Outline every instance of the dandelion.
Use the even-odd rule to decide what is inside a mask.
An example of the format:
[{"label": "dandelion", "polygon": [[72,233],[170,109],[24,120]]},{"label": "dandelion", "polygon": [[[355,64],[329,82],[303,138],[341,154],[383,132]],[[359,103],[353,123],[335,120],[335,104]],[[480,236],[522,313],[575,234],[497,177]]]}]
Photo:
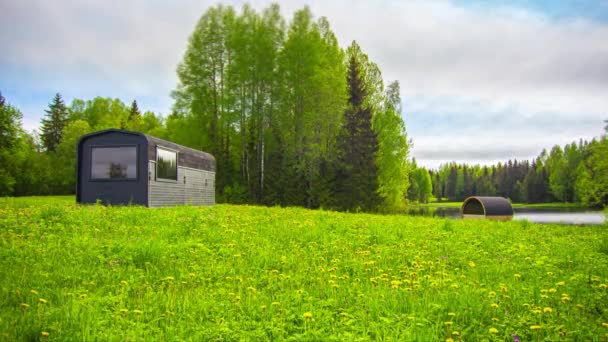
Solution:
[{"label": "dandelion", "polygon": [[447,342],[453,342],[455,341],[451,338],[447,338],[446,341]]},{"label": "dandelion", "polygon": [[469,267],[471,268],[475,268],[476,266],[476,264],[472,261],[469,262]]},{"label": "dandelion", "polygon": [[493,327],[489,329],[489,332],[492,334],[497,334],[499,331],[495,328]]},{"label": "dandelion", "polygon": [[242,299],[241,298],[240,296],[236,296],[235,299],[236,302],[238,302]]},{"label": "dandelion", "polygon": [[608,288],[608,285],[606,284],[600,284],[599,287],[600,289],[604,289]]},{"label": "dandelion", "polygon": [[552,312],[552,308],[549,307],[545,307],[543,310],[543,312],[547,313],[551,313]]},{"label": "dandelion", "polygon": [[281,304],[278,302],[273,302],[272,301],[271,306],[277,306]]},{"label": "dandelion", "polygon": [[29,306],[29,305],[25,303],[21,303],[20,306],[24,308],[30,307]]},{"label": "dandelion", "polygon": [[30,292],[35,295],[39,294],[38,293],[38,291],[32,289]]},{"label": "dandelion", "polygon": [[452,321],[447,321],[449,322],[445,322],[443,323],[447,326],[449,326],[453,325],[453,322]]},{"label": "dandelion", "polygon": [[494,291],[490,291],[488,294],[489,297],[492,298],[496,296],[496,293]]},{"label": "dandelion", "polygon": [[500,320],[498,318],[494,317],[492,319],[493,322],[497,322]]},{"label": "dandelion", "polygon": [[265,311],[266,309],[267,311],[267,306],[266,305],[262,305],[261,308],[261,309]]},{"label": "dandelion", "polygon": [[534,331],[537,330],[541,329],[541,326],[537,325],[534,325],[530,326],[530,329]]},{"label": "dandelion", "polygon": [[41,331],[41,336],[44,337],[48,337],[49,335],[49,333],[45,331],[43,331],[42,333]]},{"label": "dandelion", "polygon": [[604,327],[608,327],[608,322],[603,322],[602,325]]},{"label": "dandelion", "polygon": [[556,283],[556,287],[557,285],[558,287],[561,286],[565,286],[565,282],[563,281],[559,281],[561,282]]},{"label": "dandelion", "polygon": [[133,313],[137,315],[139,315],[143,314],[143,311],[139,310],[135,309],[137,310],[133,310]]},{"label": "dandelion", "polygon": [[124,280],[120,282],[122,284],[120,285],[127,286],[128,284],[128,282]]},{"label": "dandelion", "polygon": [[549,289],[550,294],[551,293],[554,293],[558,291],[554,288],[553,288]]},{"label": "dandelion", "polygon": [[491,306],[493,308],[498,308],[499,305],[496,303],[492,303]]},{"label": "dandelion", "polygon": [[516,279],[520,279],[521,277],[521,275],[519,274],[514,274],[514,276]]},{"label": "dandelion", "polygon": [[46,304],[47,302],[47,300],[43,298],[39,298],[39,302],[43,304]]},{"label": "dandelion", "polygon": [[163,279],[166,281],[170,281],[168,282],[174,281],[174,277],[169,276]]},{"label": "dandelion", "polygon": [[128,312],[128,309],[124,308],[121,308],[120,310],[121,314],[122,312],[123,314]]},{"label": "dandelion", "polygon": [[460,332],[458,331],[454,331],[453,330],[452,335],[459,336],[460,334]]},{"label": "dandelion", "polygon": [[453,316],[457,315],[453,312],[449,312],[448,315],[449,316],[453,317]]},{"label": "dandelion", "polygon": [[312,312],[305,312],[304,315],[303,314],[305,320],[311,320],[313,316]]}]

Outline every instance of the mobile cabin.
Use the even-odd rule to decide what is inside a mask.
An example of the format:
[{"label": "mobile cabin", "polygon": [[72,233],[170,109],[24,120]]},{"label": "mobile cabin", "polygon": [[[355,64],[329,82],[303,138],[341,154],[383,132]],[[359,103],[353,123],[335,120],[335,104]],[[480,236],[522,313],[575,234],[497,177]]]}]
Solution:
[{"label": "mobile cabin", "polygon": [[484,218],[496,220],[511,220],[514,212],[511,204],[508,200],[502,197],[478,196],[471,196],[464,200],[461,209],[461,214],[462,218]]},{"label": "mobile cabin", "polygon": [[214,157],[210,154],[137,132],[115,129],[108,129],[81,136],[77,146],[77,180],[76,199],[78,203],[95,203],[99,201],[104,204],[121,205],[130,204],[154,207],[185,204],[200,205],[213,205],[215,201],[215,175],[216,165]]}]

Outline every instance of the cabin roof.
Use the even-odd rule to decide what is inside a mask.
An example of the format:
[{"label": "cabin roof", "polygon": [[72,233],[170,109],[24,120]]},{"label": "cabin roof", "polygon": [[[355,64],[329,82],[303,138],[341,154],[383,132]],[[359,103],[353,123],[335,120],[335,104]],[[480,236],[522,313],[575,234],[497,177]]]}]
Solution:
[{"label": "cabin roof", "polygon": [[79,144],[87,139],[91,137],[102,135],[109,133],[116,133],[140,136],[144,138],[148,141],[149,145],[159,145],[170,148],[176,150],[181,153],[186,153],[202,159],[212,161],[215,166],[215,158],[209,153],[194,149],[165,140],[155,137],[138,132],[131,131],[119,129],[113,128],[94,132],[81,136]]}]

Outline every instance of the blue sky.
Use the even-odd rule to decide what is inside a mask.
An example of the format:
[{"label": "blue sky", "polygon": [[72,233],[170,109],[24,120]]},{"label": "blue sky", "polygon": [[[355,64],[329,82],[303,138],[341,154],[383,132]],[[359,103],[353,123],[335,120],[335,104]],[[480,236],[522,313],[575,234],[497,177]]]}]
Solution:
[{"label": "blue sky", "polygon": [[[327,16],[342,46],[356,39],[371,59],[379,64],[386,82],[397,80],[401,83],[404,116],[409,134],[414,143],[412,154],[420,164],[431,167],[450,161],[487,164],[512,158],[529,159],[555,144],[563,145],[579,138],[589,139],[602,133],[602,120],[608,119],[608,0],[551,1],[529,0],[502,1],[424,0],[330,1],[312,0],[280,2],[285,17],[290,18],[294,10],[308,4],[315,16]],[[172,2],[156,0],[106,1],[85,1],[0,0],[0,90],[6,99],[24,113],[24,126],[29,130],[36,129],[48,103],[56,92],[60,92],[68,102],[75,98],[88,99],[98,96],[117,97],[127,102],[137,99],[141,109],[167,114],[173,104],[169,94],[176,86],[175,69],[183,54],[188,37],[200,15],[217,1],[183,0]],[[249,1],[257,9],[265,8],[269,1]],[[240,8],[243,2],[234,0],[225,2]]]}]

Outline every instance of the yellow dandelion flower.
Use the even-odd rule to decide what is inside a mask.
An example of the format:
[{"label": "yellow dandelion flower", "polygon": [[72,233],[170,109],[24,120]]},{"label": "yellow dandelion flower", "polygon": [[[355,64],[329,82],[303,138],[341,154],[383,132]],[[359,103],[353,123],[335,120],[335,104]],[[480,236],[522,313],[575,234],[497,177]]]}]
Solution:
[{"label": "yellow dandelion flower", "polygon": [[460,334],[460,332],[458,331],[454,331],[453,330],[452,335],[459,336]]},{"label": "yellow dandelion flower", "polygon": [[497,334],[499,332],[498,329],[497,329],[493,327],[489,329],[489,332],[492,334]]},{"label": "yellow dandelion flower", "polygon": [[553,288],[549,289],[550,294],[551,293],[554,293],[558,291],[554,288]]},{"label": "yellow dandelion flower", "polygon": [[559,281],[561,282],[556,283],[556,287],[557,285],[558,287],[561,286],[565,286],[565,282],[563,281]]},{"label": "yellow dandelion flower", "polygon": [[32,289],[30,292],[35,295],[39,294],[38,293],[38,291]]},{"label": "yellow dandelion flower", "polygon": [[608,322],[604,322],[603,321],[602,326],[607,327],[608,327]]},{"label": "yellow dandelion flower", "polygon": [[128,284],[128,282],[124,280],[120,282],[122,284],[120,285],[127,286]]},{"label": "yellow dandelion flower", "polygon": [[129,310],[125,308],[121,308],[120,311],[122,313],[127,313],[128,311]]},{"label": "yellow dandelion flower", "polygon": [[476,264],[472,261],[469,262],[469,267],[471,268],[475,268],[476,266]]},{"label": "yellow dandelion flower", "polygon": [[496,296],[496,293],[494,291],[490,291],[488,294],[489,297],[491,298]]},{"label": "yellow dandelion flower", "polygon": [[576,304],[576,307],[580,309],[583,309],[584,307],[584,305],[580,304]]},{"label": "yellow dandelion flower", "polygon": [[240,296],[236,296],[235,299],[235,301],[239,302],[241,299],[241,297]]},{"label": "yellow dandelion flower", "polygon": [[170,282],[173,281],[174,281],[174,277],[169,276],[165,278],[163,279]]},{"label": "yellow dandelion flower", "polygon": [[189,277],[191,278],[195,277],[195,273],[189,273]]},{"label": "yellow dandelion flower", "polygon": [[498,318],[494,317],[492,319],[493,322],[497,322],[500,320]]},{"label": "yellow dandelion flower", "polygon": [[499,305],[496,303],[492,303],[491,306],[493,308],[497,308]]},{"label": "yellow dandelion flower", "polygon": [[539,314],[542,312],[540,309],[536,309],[532,311],[534,312],[532,313]]},{"label": "yellow dandelion flower", "polygon": [[543,310],[543,312],[547,313],[551,313],[553,311],[552,308],[549,307],[545,307]]},{"label": "yellow dandelion flower", "polygon": [[281,304],[278,302],[272,302],[271,305],[273,306],[277,306]]},{"label": "yellow dandelion flower", "polygon": [[445,322],[443,323],[447,326],[449,326],[453,325],[453,322],[452,321],[447,321],[449,322]]},{"label": "yellow dandelion flower", "polygon": [[266,310],[267,308],[267,306],[266,305],[262,305],[261,308],[262,310]]},{"label": "yellow dandelion flower", "polygon": [[47,300],[43,298],[39,298],[39,302],[43,304],[46,304],[47,302]]},{"label": "yellow dandelion flower", "polygon": [[143,311],[139,310],[135,309],[137,310],[133,310],[133,314],[134,313],[137,315],[143,314]]},{"label": "yellow dandelion flower", "polygon": [[570,300],[570,298],[566,296],[565,296],[561,298],[561,301],[564,303]]},{"label": "yellow dandelion flower", "polygon": [[305,320],[309,320],[312,319],[313,315],[312,312],[305,312],[304,315],[303,314]]},{"label": "yellow dandelion flower", "polygon": [[457,315],[453,312],[450,312],[449,311],[448,316],[454,316]]},{"label": "yellow dandelion flower", "polygon": [[446,341],[447,342],[453,342],[455,341],[451,338],[447,338]]},{"label": "yellow dandelion flower", "polygon": [[41,331],[41,336],[44,337],[48,337],[49,335],[49,333],[45,331],[43,331],[42,333]]},{"label": "yellow dandelion flower", "polygon": [[541,326],[537,325],[534,325],[530,326],[530,329],[533,330],[537,330],[541,329]]},{"label": "yellow dandelion flower", "polygon": [[552,276],[554,273],[550,271],[546,273],[548,274],[546,275]]},{"label": "yellow dandelion flower", "polygon": [[600,289],[604,289],[608,288],[608,285],[606,284],[600,284],[599,287]]},{"label": "yellow dandelion flower", "polygon": [[514,274],[514,277],[518,279],[522,277],[521,276],[520,274]]}]

